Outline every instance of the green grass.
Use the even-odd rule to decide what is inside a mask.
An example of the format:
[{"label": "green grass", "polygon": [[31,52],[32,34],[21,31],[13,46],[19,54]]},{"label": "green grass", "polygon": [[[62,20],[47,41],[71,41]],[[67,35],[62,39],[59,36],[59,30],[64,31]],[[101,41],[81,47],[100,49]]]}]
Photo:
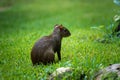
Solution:
[{"label": "green grass", "polygon": [[[18,0],[20,1],[10,0],[13,2],[9,3],[11,2],[7,0],[1,0],[2,1],[0,4],[0,9],[4,7],[4,10],[0,10],[0,80],[45,80],[47,77],[49,72],[53,72],[56,68],[61,67],[65,67],[69,66],[73,68],[75,68],[75,70],[73,74],[73,79],[79,78],[80,74],[81,73],[85,73],[89,79],[94,77],[93,76],[94,72],[110,64],[119,63],[120,57],[120,40],[118,39],[113,39],[116,40],[111,43],[107,44],[108,43],[100,43],[96,41],[96,39],[101,38],[105,35],[104,32],[93,29],[90,27],[98,27],[102,25],[106,26],[110,25],[111,22],[113,17],[117,12],[119,8],[110,0],[57,0],[28,0],[30,1]],[[45,65],[41,65],[33,67],[31,62],[30,55],[31,49],[34,44],[36,40],[43,36],[48,35],[52,32],[53,29],[55,24],[62,24],[68,28],[72,34],[71,37],[63,39],[61,52],[62,57],[61,61],[54,64],[43,66]],[[57,61],[57,57],[56,55],[56,59]]]}]

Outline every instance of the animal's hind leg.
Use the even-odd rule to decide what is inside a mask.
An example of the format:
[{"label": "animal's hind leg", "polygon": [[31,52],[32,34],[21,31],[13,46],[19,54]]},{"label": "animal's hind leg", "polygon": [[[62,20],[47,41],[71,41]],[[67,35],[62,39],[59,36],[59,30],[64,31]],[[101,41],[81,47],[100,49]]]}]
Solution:
[{"label": "animal's hind leg", "polygon": [[54,61],[55,56],[53,52],[48,52],[50,53],[47,53],[46,59],[45,59],[47,63],[54,63],[55,59]]}]

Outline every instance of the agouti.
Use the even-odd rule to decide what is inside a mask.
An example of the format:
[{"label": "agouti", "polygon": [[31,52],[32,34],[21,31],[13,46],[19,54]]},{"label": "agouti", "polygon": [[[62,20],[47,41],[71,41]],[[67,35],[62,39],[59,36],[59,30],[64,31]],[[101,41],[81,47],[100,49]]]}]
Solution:
[{"label": "agouti", "polygon": [[54,29],[52,34],[48,36],[45,36],[38,40],[33,47],[31,53],[31,58],[33,65],[40,64],[41,64],[41,63],[46,65],[48,63],[52,63],[55,61],[54,57],[55,59],[55,54],[57,51],[58,59],[61,60],[61,52],[60,54],[61,48],[61,42],[63,37],[67,37],[71,35],[70,31],[66,28],[61,25],[55,25]]}]

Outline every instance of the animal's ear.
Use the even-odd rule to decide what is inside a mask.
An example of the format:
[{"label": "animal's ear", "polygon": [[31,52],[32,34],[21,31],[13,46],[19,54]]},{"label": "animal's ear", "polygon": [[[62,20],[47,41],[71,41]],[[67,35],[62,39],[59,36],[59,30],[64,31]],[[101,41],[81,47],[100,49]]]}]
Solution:
[{"label": "animal's ear", "polygon": [[57,24],[53,27],[56,28],[60,26]]},{"label": "animal's ear", "polygon": [[60,25],[57,24],[53,27],[55,28],[59,28],[60,30],[60,32],[63,28],[62,24]]},{"label": "animal's ear", "polygon": [[63,30],[63,26],[60,25],[59,28],[61,30]]}]

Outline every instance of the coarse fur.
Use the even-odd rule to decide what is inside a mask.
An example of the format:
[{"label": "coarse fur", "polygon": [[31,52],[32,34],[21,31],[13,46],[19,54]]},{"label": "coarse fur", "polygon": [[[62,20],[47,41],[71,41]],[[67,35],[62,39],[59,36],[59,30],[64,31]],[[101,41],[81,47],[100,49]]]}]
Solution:
[{"label": "coarse fur", "polygon": [[46,65],[48,63],[53,63],[55,60],[55,54],[57,51],[58,59],[61,60],[61,52],[60,54],[61,48],[61,42],[63,37],[67,37],[71,35],[71,34],[68,29],[64,27],[61,25],[55,25],[53,32],[51,35],[42,37],[41,39],[36,42],[32,49],[31,54],[31,58],[33,65],[38,64],[40,64],[41,63]]}]

